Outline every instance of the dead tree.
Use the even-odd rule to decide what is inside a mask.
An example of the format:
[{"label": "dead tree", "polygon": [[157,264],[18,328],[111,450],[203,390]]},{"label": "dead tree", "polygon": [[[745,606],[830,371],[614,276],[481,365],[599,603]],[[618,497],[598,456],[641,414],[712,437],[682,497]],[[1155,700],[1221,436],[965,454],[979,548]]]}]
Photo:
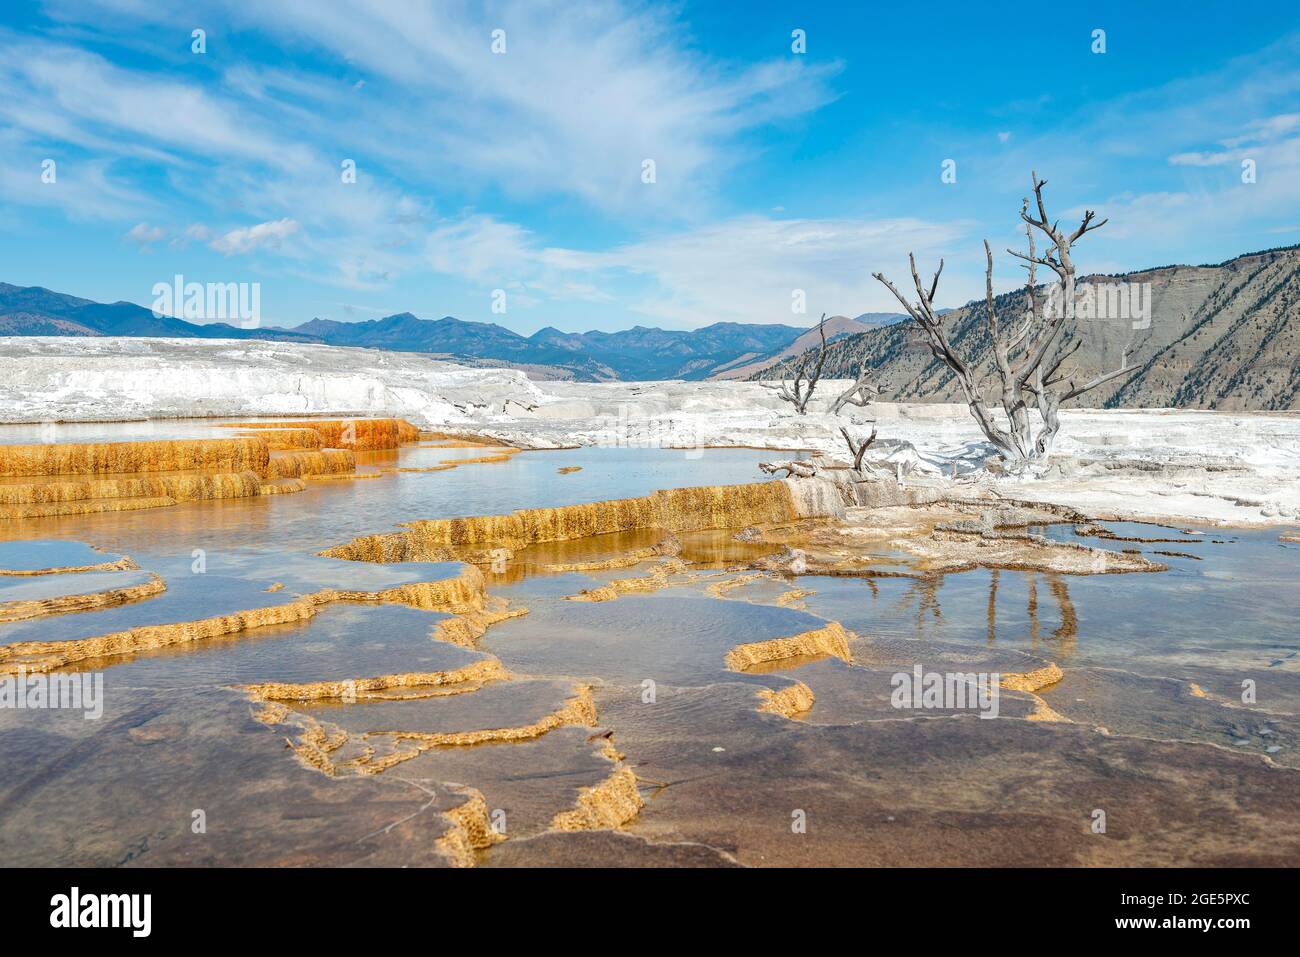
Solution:
[{"label": "dead tree", "polygon": [[[1084,342],[1079,338],[1073,347],[1059,354],[1054,350],[1065,320],[1074,316],[1076,268],[1072,258],[1072,244],[1107,221],[1094,222],[1095,212],[1087,209],[1078,228],[1068,233],[1048,219],[1042,194],[1045,183],[1034,171],[1031,178],[1038,216],[1031,215],[1027,196],[1020,211],[1029,241],[1029,253],[1008,252],[1026,261],[1028,271],[1026,315],[1018,328],[1003,331],[997,312],[992,283],[993,256],[986,239],[986,320],[1001,389],[1001,403],[1007,426],[999,425],[984,398],[972,364],[955,352],[933,304],[943,266],[942,259],[928,287],[922,283],[913,255],[908,255],[918,301],[911,303],[883,273],[873,273],[893,294],[925,334],[931,353],[954,373],[971,413],[988,439],[1016,468],[1045,459],[1059,428],[1059,405],[1118,377],[1137,370],[1127,367],[1128,346],[1124,350],[1120,367],[1077,386],[1062,366]],[[1059,279],[1062,307],[1049,316],[1038,298],[1035,269],[1039,264],[1052,269]],[[1026,397],[1033,399],[1043,421],[1036,435],[1033,430]],[[1041,257],[1036,254],[1033,239],[1036,229],[1051,242]],[[1057,391],[1062,382],[1069,383],[1065,391]]]},{"label": "dead tree", "polygon": [[810,478],[816,476],[817,468],[812,462],[801,460],[788,460],[780,462],[759,463],[759,469],[765,473],[774,475],[784,470],[786,478],[793,477]]},{"label": "dead tree", "polygon": [[876,428],[873,424],[871,435],[860,442],[855,442],[847,428],[841,427],[840,431],[846,441],[850,453],[853,457],[853,471],[860,473],[862,469],[862,462],[865,451],[875,442],[877,434]]},{"label": "dead tree", "polygon": [[[811,359],[810,350],[805,352],[796,371],[792,386],[783,376],[780,386],[764,384],[769,388],[779,389],[780,397],[792,403],[801,415],[806,414],[807,405],[821,376],[827,355],[827,346],[824,328],[826,318],[824,313],[818,325],[821,342],[816,361],[811,374],[806,376],[805,371]],[[846,406],[867,407],[879,394],[879,390],[871,381],[864,351],[859,357],[857,377],[832,403],[829,410],[832,415],[839,415]],[[811,477],[816,474],[817,464],[805,461],[792,460],[782,462],[760,463],[760,469],[770,475],[783,471],[786,477]],[[874,443],[877,433],[873,423],[871,435],[863,441],[855,441],[844,426],[840,430],[846,441],[853,461],[853,471],[861,474],[864,452]]]},{"label": "dead tree", "polygon": [[831,414],[839,414],[845,405],[853,405],[859,407],[865,407],[880,395],[880,390],[870,380],[870,374],[865,355],[865,345],[858,358],[858,371],[854,383],[840,394],[832,404],[830,410]]},{"label": "dead tree", "polygon": [[793,404],[799,415],[806,415],[807,406],[820,379],[827,355],[827,346],[824,328],[826,317],[824,312],[818,325],[821,342],[811,374],[805,372],[812,359],[810,349],[804,352],[795,371],[793,383],[787,382],[783,374],[788,367],[788,360],[782,362],[782,378],[779,384],[762,383],[765,387],[776,390],[782,399]]}]

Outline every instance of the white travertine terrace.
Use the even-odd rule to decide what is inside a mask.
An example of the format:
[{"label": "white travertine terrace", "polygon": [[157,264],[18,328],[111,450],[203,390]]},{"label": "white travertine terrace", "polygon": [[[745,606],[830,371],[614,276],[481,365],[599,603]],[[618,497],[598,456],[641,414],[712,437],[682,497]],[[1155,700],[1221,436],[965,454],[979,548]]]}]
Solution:
[{"label": "white travertine terrace", "polygon": [[[755,383],[708,382],[588,383],[531,381],[518,370],[471,368],[410,353],[258,341],[35,337],[0,339],[0,423],[117,421],[147,418],[317,414],[398,416],[427,427],[481,434],[528,449],[585,446],[646,447],[744,446],[821,451],[843,458],[842,418],[824,413],[824,397],[838,394],[837,383],[824,383],[807,416],[799,416],[771,391]],[[1053,464],[1040,477],[995,477],[978,469],[990,451],[963,405],[878,403],[856,413],[857,420],[875,419],[880,434],[866,461],[911,482],[946,483],[954,472],[1012,498],[1050,500],[1095,514],[1235,524],[1292,524],[1300,520],[1300,414],[1161,410],[1066,410]]]}]

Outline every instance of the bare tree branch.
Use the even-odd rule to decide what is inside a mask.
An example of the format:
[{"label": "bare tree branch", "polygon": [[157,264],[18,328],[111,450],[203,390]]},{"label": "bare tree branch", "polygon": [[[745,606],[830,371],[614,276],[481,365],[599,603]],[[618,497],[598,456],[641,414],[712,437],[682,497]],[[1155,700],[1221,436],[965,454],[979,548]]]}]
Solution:
[{"label": "bare tree branch", "polygon": [[922,285],[913,255],[908,254],[912,275],[919,299],[915,305],[909,302],[891,281],[878,271],[872,275],[887,287],[925,333],[932,354],[943,362],[954,373],[967,401],[968,407],[987,438],[1010,458],[1017,458],[1020,454],[1015,438],[995,424],[990,412],[984,403],[982,393],[970,366],[953,350],[933,305],[933,298],[943,266],[942,260],[928,293]]},{"label": "bare tree branch", "polygon": [[806,478],[810,478],[816,475],[816,467],[809,462],[798,460],[788,460],[790,461],[767,463],[759,463],[759,469],[765,473],[774,475],[783,470],[786,478],[796,476]]},{"label": "bare tree branch", "polygon": [[1080,387],[1073,387],[1061,397],[1061,401],[1067,401],[1085,393],[1105,383],[1136,371],[1128,366],[1128,356],[1132,345],[1125,347],[1122,353],[1120,367],[1110,372],[1100,374]]},{"label": "bare tree branch", "polygon": [[802,356],[791,383],[787,382],[783,372],[788,368],[788,359],[781,363],[783,374],[779,384],[761,383],[767,388],[777,391],[780,398],[791,403],[800,415],[806,415],[807,406],[820,379],[827,355],[827,346],[824,328],[826,317],[824,312],[818,325],[821,341],[815,364],[811,373],[805,374],[811,356],[807,350]]},{"label": "bare tree branch", "polygon": [[[1009,427],[1005,430],[994,422],[969,363],[954,351],[933,305],[943,260],[928,290],[923,286],[913,256],[908,258],[918,301],[913,304],[880,272],[872,275],[889,289],[926,336],[932,354],[952,370],[970,410],[986,437],[1017,466],[1046,457],[1060,426],[1059,405],[1133,371],[1128,365],[1129,346],[1124,350],[1119,369],[1104,373],[1077,387],[1071,380],[1064,394],[1055,390],[1066,377],[1061,371],[1066,361],[1084,344],[1081,337],[1061,353],[1056,345],[1067,320],[1075,319],[1076,271],[1071,248],[1078,239],[1106,224],[1106,219],[1097,221],[1095,211],[1086,210],[1078,227],[1067,234],[1048,215],[1042,189],[1048,184],[1032,170],[1033,214],[1029,197],[1024,198],[1020,212],[1028,242],[1028,252],[1007,251],[1024,262],[1027,272],[1025,317],[1020,327],[1005,335],[998,315],[992,280],[993,260],[990,244],[985,240],[986,264],[985,317],[1001,391],[1001,405]],[[1046,311],[1037,299],[1036,267],[1046,266],[1058,276],[1061,308]],[[1033,434],[1026,394],[1034,399],[1043,423],[1037,434]],[[1049,241],[1041,256],[1034,244],[1035,230]],[[854,443],[842,429],[852,451]]]},{"label": "bare tree branch", "polygon": [[880,395],[880,389],[870,381],[871,373],[867,365],[865,354],[866,348],[865,343],[858,357],[858,372],[853,384],[846,389],[835,399],[830,408],[831,414],[839,414],[846,405],[864,408]]},{"label": "bare tree branch", "polygon": [[841,427],[840,431],[847,443],[850,453],[853,457],[853,471],[861,473],[864,452],[873,444],[877,436],[877,430],[873,423],[872,431],[869,437],[860,442],[856,442],[845,427]]}]

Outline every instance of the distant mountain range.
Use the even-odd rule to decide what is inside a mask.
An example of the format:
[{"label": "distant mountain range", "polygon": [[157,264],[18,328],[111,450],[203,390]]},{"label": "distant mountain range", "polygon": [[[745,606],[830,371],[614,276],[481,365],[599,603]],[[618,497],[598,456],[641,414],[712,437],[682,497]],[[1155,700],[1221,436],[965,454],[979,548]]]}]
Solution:
[{"label": "distant mountain range", "polygon": [[616,332],[565,333],[549,326],[526,337],[496,324],[463,321],[449,317],[431,321],[405,313],[371,321],[345,322],[316,319],[286,331],[306,335],[325,343],[437,354],[456,358],[493,359],[510,363],[553,367],[571,372],[575,378],[591,381],[613,380],[706,379],[713,370],[744,355],[766,355],[784,346],[807,330],[788,325],[719,323],[691,331],[664,330],[639,326]]},{"label": "distant mountain range", "polygon": [[[1234,410],[1300,410],[1300,245],[1243,255],[1217,265],[1167,266],[1120,275],[1086,277],[1089,282],[1150,283],[1151,317],[1145,329],[1128,320],[1077,319],[1062,328],[1061,347],[1084,340],[1069,362],[1080,382],[1118,366],[1123,348],[1131,342],[1130,363],[1135,373],[1100,387],[1071,403],[1078,406],[1139,408],[1170,407]],[[839,340],[830,346],[823,375],[829,377],[850,377],[863,356],[874,371],[884,399],[903,401],[963,401],[951,372],[933,357],[921,332],[910,320]],[[991,344],[987,334],[983,300],[952,310],[945,320],[950,341],[984,375],[986,399],[996,405]],[[1023,290],[994,298],[1001,316],[1021,315],[1025,306]],[[749,378],[779,378],[780,367],[772,365]]]},{"label": "distant mountain range", "polygon": [[[364,322],[342,322],[317,318],[293,328],[266,327],[246,329],[224,323],[195,324],[178,318],[156,318],[150,309],[130,302],[103,304],[37,287],[20,287],[0,282],[0,335],[21,336],[51,335],[253,339],[303,342],[425,353],[478,365],[503,365],[522,369],[535,378],[562,378],[592,381],[679,379],[704,379],[729,369],[760,367],[786,352],[810,330],[792,325],[719,323],[691,331],[665,330],[639,326],[616,332],[565,333],[550,326],[526,337],[496,324],[465,321],[450,317],[425,321],[408,312]],[[871,314],[854,321],[838,317],[845,325],[827,338],[868,329],[874,323],[898,316]]]},{"label": "distant mountain range", "polygon": [[[197,324],[174,318],[156,318],[150,309],[129,302],[102,304],[40,288],[0,284],[0,335],[112,336],[257,339],[316,343],[426,353],[476,366],[505,366],[522,369],[533,378],[593,381],[778,377],[783,359],[793,364],[820,341],[814,326],[719,323],[689,332],[638,327],[616,332],[565,333],[548,327],[526,337],[498,325],[454,319],[422,320],[409,313],[354,324],[316,318],[295,328],[245,329],[223,323]],[[1081,379],[1116,367],[1126,344],[1135,373],[1086,394],[1074,404],[1096,407],[1178,407],[1235,410],[1300,410],[1300,245],[1243,255],[1219,264],[1167,266],[1114,276],[1090,276],[1084,281],[1150,284],[1151,320],[1143,329],[1126,320],[1075,320],[1062,331],[1061,346],[1084,341],[1069,363]],[[902,401],[961,401],[952,374],[932,356],[919,330],[896,314],[836,316],[827,321],[828,357],[825,377],[852,376],[861,356],[873,367],[883,398]],[[949,338],[986,379],[992,400],[991,354],[982,299],[946,313]],[[996,297],[999,311],[1008,317],[1024,309],[1022,290]]]},{"label": "distant mountain range", "polygon": [[309,336],[279,330],[243,329],[223,323],[197,324],[169,317],[157,318],[150,309],[128,302],[103,304],[37,287],[20,287],[0,282],[0,335],[15,336],[51,335],[257,339],[313,341]]}]

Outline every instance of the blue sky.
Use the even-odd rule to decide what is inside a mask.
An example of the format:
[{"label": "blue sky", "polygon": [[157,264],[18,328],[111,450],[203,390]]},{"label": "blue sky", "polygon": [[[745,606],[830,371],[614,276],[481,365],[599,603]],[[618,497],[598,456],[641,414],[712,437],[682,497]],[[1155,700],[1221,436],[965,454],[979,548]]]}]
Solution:
[{"label": "blue sky", "polygon": [[[525,334],[549,324],[568,331],[650,325],[687,329],[719,321],[810,323],[820,314],[895,310],[872,270],[904,279],[909,250],[927,267],[946,256],[940,304],[956,306],[982,293],[984,237],[998,250],[1018,244],[1017,215],[1033,167],[1048,180],[1049,210],[1067,220],[1092,207],[1111,222],[1075,250],[1083,270],[1110,272],[1177,262],[1202,263],[1300,241],[1300,4],[1145,2],[1040,5],[853,3],[408,3],[397,0],[291,0],[225,3],[135,0],[58,0],[3,5],[0,30],[0,281],[48,287],[102,301],[150,302],[152,286],[182,273],[189,282],[260,282],[263,323],[290,325],[315,317],[366,320],[401,311],[500,323]],[[994,270],[999,289],[1021,282],[1014,260],[1002,253]],[[793,290],[805,291],[807,314],[792,313]],[[342,182],[342,161],[356,161],[356,183]],[[206,53],[192,52],[194,29],[206,30]],[[792,30],[805,31],[806,53],[792,52]],[[44,160],[55,160],[56,182],[41,182]],[[505,314],[492,312],[494,290],[505,290]],[[1242,183],[1242,161],[1255,162],[1255,182]],[[944,161],[956,162],[956,182],[941,181]],[[496,29],[505,30],[505,53],[491,51]],[[1096,29],[1105,30],[1105,53],[1092,53]],[[643,182],[644,160],[654,160],[654,183]]]}]

